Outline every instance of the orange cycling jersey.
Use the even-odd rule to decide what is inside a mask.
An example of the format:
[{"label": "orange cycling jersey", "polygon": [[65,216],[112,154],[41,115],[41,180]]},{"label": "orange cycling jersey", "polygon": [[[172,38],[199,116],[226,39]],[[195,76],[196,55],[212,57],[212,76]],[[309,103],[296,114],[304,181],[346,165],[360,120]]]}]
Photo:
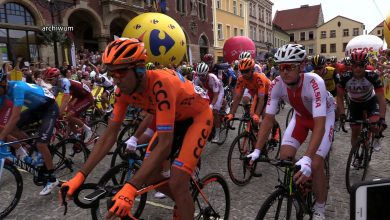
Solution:
[{"label": "orange cycling jersey", "polygon": [[195,87],[192,83],[179,74],[172,70],[166,69],[159,69],[157,70],[149,70],[146,72],[147,76],[147,80],[146,87],[143,93],[135,93],[131,95],[121,94],[118,87],[115,93],[115,101],[112,120],[116,122],[121,122],[125,117],[128,105],[131,104],[143,109],[149,113],[156,116],[156,132],[173,132],[174,121],[181,121],[197,115],[209,107],[209,99],[206,92],[199,87]]},{"label": "orange cycling jersey", "polygon": [[253,97],[256,96],[263,96],[268,94],[269,84],[270,86],[270,81],[265,75],[261,73],[255,72],[251,80],[245,80],[242,75],[238,78],[236,88],[236,94],[240,94],[245,90],[243,89],[247,88],[249,92]]}]

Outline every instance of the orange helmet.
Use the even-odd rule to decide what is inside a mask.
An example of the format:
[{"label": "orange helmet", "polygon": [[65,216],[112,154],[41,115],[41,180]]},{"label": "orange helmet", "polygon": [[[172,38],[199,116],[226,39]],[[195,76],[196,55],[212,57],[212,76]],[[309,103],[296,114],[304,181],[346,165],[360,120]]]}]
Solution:
[{"label": "orange helmet", "polygon": [[239,70],[242,71],[250,70],[254,69],[255,63],[255,61],[253,59],[249,58],[245,58],[241,60],[240,59],[239,66]]},{"label": "orange helmet", "polygon": [[105,49],[102,59],[103,63],[107,65],[118,65],[122,64],[137,65],[141,65],[145,64],[147,57],[145,48],[144,43],[134,38],[118,38],[110,43]]}]

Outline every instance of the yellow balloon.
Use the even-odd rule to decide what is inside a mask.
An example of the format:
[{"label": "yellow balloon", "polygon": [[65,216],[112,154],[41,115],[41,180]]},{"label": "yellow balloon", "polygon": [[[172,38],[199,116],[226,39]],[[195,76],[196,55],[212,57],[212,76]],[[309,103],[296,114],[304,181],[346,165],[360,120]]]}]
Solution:
[{"label": "yellow balloon", "polygon": [[130,21],[125,28],[122,34],[122,37],[137,38],[144,42],[147,52],[148,58],[148,62],[152,62],[156,64],[161,64],[165,66],[169,64],[178,64],[182,61],[186,54],[186,39],[183,31],[179,24],[173,19],[165,14],[157,13],[145,13],[137,16]]},{"label": "yellow balloon", "polygon": [[390,14],[389,14],[386,19],[384,23],[384,37],[388,46],[389,49],[390,45]]}]

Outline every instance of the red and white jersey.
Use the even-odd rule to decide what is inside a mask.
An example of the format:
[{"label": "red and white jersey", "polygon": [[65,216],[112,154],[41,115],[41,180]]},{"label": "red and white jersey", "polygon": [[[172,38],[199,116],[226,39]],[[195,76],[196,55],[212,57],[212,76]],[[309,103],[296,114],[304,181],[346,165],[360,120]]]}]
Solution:
[{"label": "red and white jersey", "polygon": [[223,91],[223,85],[221,81],[215,74],[211,73],[209,73],[208,76],[207,81],[206,79],[205,86],[198,77],[195,78],[194,83],[194,84],[203,88],[209,92],[216,93],[221,93],[219,92]]},{"label": "red and white jersey", "polygon": [[267,103],[266,109],[266,113],[275,115],[278,110],[278,104],[281,99],[290,104],[294,109],[297,115],[303,118],[310,119],[316,117],[325,116],[329,113],[334,112],[335,108],[335,101],[333,97],[326,89],[324,81],[321,77],[314,73],[301,73],[300,78],[299,87],[293,90],[289,88],[283,81],[280,76],[276,77],[272,82],[269,89],[269,97]]}]

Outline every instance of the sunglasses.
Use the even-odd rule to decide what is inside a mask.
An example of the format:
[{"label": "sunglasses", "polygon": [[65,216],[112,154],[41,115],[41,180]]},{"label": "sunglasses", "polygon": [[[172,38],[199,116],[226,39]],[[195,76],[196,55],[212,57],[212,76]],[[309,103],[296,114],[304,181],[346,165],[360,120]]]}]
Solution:
[{"label": "sunglasses", "polygon": [[108,76],[109,75],[111,77],[115,78],[120,79],[124,77],[125,77],[128,72],[129,68],[122,68],[124,69],[109,70]]},{"label": "sunglasses", "polygon": [[298,64],[279,64],[279,70],[282,71],[286,71],[284,70],[291,71],[296,70],[299,66]]},{"label": "sunglasses", "polygon": [[242,75],[243,74],[247,74],[251,72],[251,69],[247,69],[249,70],[244,70],[240,71]]}]

